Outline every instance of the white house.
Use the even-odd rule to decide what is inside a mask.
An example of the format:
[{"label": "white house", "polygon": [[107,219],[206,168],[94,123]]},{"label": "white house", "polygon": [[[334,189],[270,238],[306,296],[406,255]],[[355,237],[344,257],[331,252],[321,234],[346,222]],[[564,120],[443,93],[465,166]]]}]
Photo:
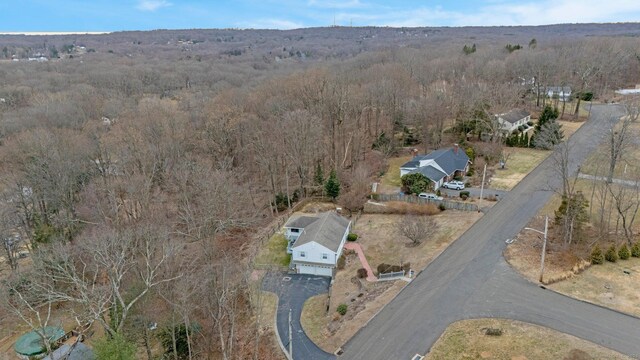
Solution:
[{"label": "white house", "polygon": [[503,114],[499,114],[495,115],[495,116],[503,131],[509,133],[509,134],[515,130],[520,126],[524,126],[531,120],[531,116],[529,112],[525,110],[521,109],[515,109]]},{"label": "white house", "polygon": [[292,254],[292,263],[298,273],[333,277],[338,259],[342,255],[342,251],[351,227],[351,221],[340,216],[334,212],[326,212],[315,216],[301,216],[290,219],[285,225],[285,237],[289,240],[288,252]]},{"label": "white house", "polygon": [[465,151],[461,150],[456,143],[453,148],[449,148],[436,150],[426,155],[420,155],[416,156],[411,160],[400,167],[400,176],[412,173],[421,173],[434,183],[433,191],[441,187],[446,181],[450,181],[457,176],[464,176],[469,168],[470,161]]},{"label": "white house", "polygon": [[547,97],[553,99],[557,98],[562,101],[570,101],[572,92],[571,87],[567,86],[552,86],[546,88],[546,93]]}]

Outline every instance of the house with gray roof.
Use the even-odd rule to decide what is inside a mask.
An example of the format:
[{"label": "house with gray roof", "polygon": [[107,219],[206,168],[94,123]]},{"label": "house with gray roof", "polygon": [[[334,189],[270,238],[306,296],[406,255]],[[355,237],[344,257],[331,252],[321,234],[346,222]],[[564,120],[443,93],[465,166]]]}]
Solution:
[{"label": "house with gray roof", "polygon": [[550,86],[546,88],[546,93],[547,97],[552,99],[556,99],[556,98],[562,101],[570,101],[571,99],[572,90],[571,87],[567,86]]},{"label": "house with gray roof", "polygon": [[413,173],[419,173],[423,175],[433,182],[433,189],[434,191],[441,187],[446,182],[451,180],[457,176],[464,176],[469,168],[470,160],[465,151],[461,150],[456,143],[452,148],[447,148],[436,150],[426,155],[418,155],[400,167],[400,176]]},{"label": "house with gray roof", "polygon": [[526,125],[531,119],[531,114],[527,111],[523,109],[515,109],[506,113],[494,115],[496,119],[500,125],[502,131],[510,134],[520,126]]},{"label": "house with gray roof", "polygon": [[312,216],[300,216],[292,217],[285,225],[285,236],[289,242],[288,252],[292,254],[292,264],[298,273],[333,277],[338,259],[342,255],[342,251],[351,227],[351,221],[332,211]]}]

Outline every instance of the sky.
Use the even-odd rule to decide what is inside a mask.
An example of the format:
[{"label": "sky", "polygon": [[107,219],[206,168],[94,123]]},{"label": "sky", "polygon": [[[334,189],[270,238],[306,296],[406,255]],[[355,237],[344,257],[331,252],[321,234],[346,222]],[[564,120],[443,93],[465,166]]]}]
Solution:
[{"label": "sky", "polygon": [[0,0],[0,32],[77,32],[207,28],[255,28],[286,29],[335,25],[408,27],[425,26],[482,26],[505,25],[531,25],[596,22],[640,22],[640,0],[443,0],[218,0]]}]

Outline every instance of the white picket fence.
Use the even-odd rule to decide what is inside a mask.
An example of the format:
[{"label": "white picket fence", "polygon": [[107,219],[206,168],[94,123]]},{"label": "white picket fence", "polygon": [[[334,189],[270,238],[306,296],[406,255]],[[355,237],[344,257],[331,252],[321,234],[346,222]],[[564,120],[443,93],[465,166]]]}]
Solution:
[{"label": "white picket fence", "polygon": [[380,274],[378,276],[378,280],[380,281],[391,280],[403,277],[405,276],[405,271],[403,270],[404,271],[386,273]]}]

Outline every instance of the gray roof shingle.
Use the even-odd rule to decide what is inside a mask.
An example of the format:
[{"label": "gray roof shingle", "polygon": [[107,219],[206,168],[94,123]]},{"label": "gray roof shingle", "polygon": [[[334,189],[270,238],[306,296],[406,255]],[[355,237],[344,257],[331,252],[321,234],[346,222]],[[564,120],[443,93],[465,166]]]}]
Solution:
[{"label": "gray roof shingle", "polygon": [[[428,166],[418,167],[421,160],[433,160],[445,171],[445,175],[450,175],[459,170],[464,170],[468,163],[469,159],[464,149],[447,148],[436,150],[426,155],[419,155],[415,157],[408,162],[401,166],[401,168],[415,168],[411,173],[419,172],[426,176],[432,181],[437,182],[445,176],[439,176],[442,172],[435,168],[431,169],[427,169],[432,166]],[[419,170],[425,168],[423,171]]]},{"label": "gray roof shingle", "polygon": [[291,228],[300,228],[302,229],[306,227],[312,223],[318,220],[318,218],[317,217],[307,216],[298,216],[290,218],[284,226],[284,227]]},{"label": "gray roof shingle", "polygon": [[513,124],[522,119],[528,116],[531,116],[529,112],[523,109],[515,109],[503,114],[497,115],[501,118],[505,121],[506,121]]},{"label": "gray roof shingle", "polygon": [[410,173],[419,173],[423,175],[434,182],[438,182],[439,181],[447,175],[438,169],[430,165],[426,166],[423,166],[409,172]]},{"label": "gray roof shingle", "polygon": [[334,212],[325,212],[316,217],[316,220],[305,226],[303,231],[293,245],[293,248],[312,242],[315,242],[335,252],[337,252],[343,237],[350,223],[350,221],[340,216]]}]

